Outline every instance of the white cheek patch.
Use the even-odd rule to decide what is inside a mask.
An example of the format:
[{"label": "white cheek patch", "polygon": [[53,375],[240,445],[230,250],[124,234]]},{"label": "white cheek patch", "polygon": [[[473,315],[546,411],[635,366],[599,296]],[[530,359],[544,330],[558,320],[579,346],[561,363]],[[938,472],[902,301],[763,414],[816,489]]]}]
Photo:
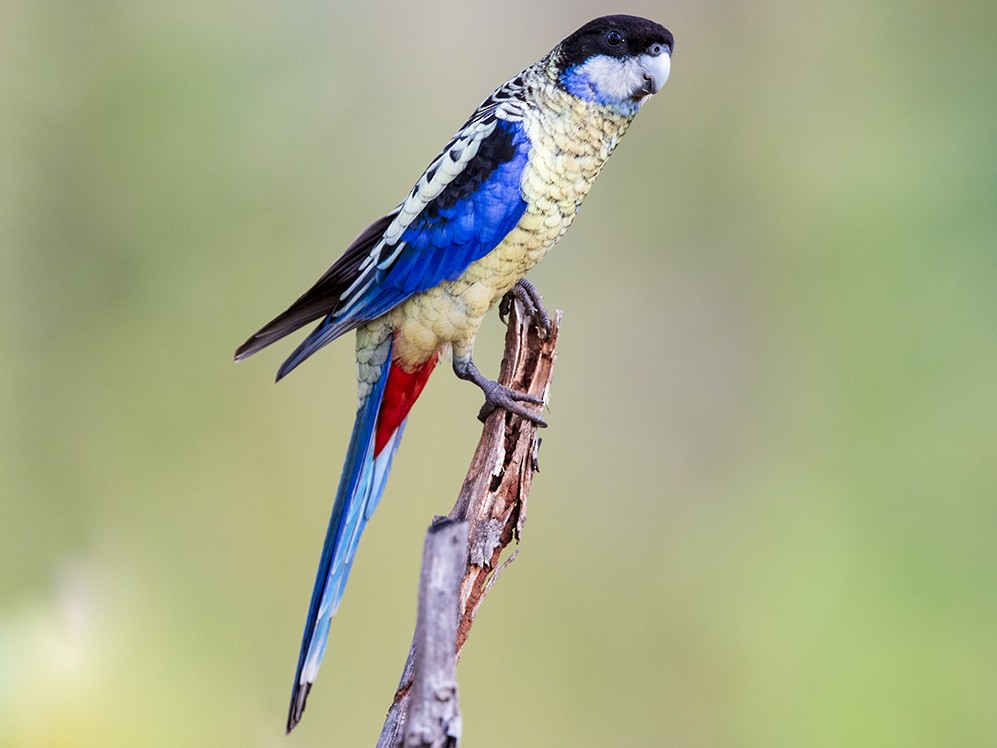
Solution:
[{"label": "white cheek patch", "polygon": [[607,102],[620,102],[630,99],[633,95],[644,83],[644,73],[640,61],[634,58],[622,59],[599,55],[589,59],[578,68],[578,72],[586,79],[597,98]]}]

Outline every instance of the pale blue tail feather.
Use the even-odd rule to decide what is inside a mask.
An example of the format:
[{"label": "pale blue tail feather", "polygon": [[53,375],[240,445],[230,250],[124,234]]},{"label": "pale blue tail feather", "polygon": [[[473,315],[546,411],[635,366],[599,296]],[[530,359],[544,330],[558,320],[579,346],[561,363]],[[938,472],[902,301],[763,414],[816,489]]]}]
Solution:
[{"label": "pale blue tail feather", "polygon": [[400,442],[404,421],[375,459],[374,450],[376,426],[390,367],[392,338],[389,334],[374,357],[384,359],[378,379],[365,399],[360,403],[321,555],[306,622],[293,687],[287,726],[289,732],[301,718],[308,692],[321,664],[328,639],[330,622],[339,606],[363,529],[376,508],[384,489],[392,458]]}]

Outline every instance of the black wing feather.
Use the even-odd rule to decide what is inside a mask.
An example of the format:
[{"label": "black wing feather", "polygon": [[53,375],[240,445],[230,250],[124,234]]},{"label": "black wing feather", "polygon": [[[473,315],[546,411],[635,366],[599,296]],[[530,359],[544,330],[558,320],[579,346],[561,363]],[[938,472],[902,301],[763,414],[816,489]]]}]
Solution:
[{"label": "black wing feather", "polygon": [[359,274],[359,267],[369,256],[372,249],[380,239],[397,214],[395,210],[371,224],[351,243],[344,253],[320,278],[317,282],[283,312],[260,329],[235,351],[235,361],[242,360],[311,322],[335,311],[339,304],[341,295],[353,282]]}]

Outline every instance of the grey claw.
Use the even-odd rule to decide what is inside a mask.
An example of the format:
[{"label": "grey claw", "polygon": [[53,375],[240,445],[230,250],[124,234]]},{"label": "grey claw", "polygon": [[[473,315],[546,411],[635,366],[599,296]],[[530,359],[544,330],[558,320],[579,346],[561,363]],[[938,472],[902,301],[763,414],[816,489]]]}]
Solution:
[{"label": "grey claw", "polygon": [[526,317],[531,319],[544,340],[549,338],[551,330],[549,317],[543,305],[542,297],[534,285],[524,278],[516,282],[512,290],[505,294],[500,303],[499,310],[500,319],[505,323],[511,310],[512,303],[517,299],[522,303]]},{"label": "grey claw", "polygon": [[532,422],[541,428],[546,428],[548,425],[544,418],[538,414],[520,405],[513,403],[498,403],[487,401],[482,406],[478,414],[478,420],[484,423],[487,419],[496,409],[501,408]]},{"label": "grey claw", "polygon": [[504,386],[496,382],[490,382],[491,387],[483,388],[485,395],[486,401],[479,411],[478,419],[483,422],[498,408],[511,412],[535,423],[541,427],[546,427],[547,423],[539,413],[520,404],[524,402],[536,405],[543,405],[543,399],[527,393],[523,393]]}]

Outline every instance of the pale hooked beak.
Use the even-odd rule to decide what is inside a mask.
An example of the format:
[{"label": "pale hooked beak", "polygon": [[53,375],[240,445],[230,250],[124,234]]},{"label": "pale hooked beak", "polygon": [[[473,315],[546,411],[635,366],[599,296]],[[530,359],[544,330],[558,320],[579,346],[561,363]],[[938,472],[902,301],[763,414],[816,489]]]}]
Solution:
[{"label": "pale hooked beak", "polygon": [[655,94],[665,85],[669,77],[671,64],[670,51],[664,47],[658,54],[647,53],[640,55],[637,59],[641,67],[645,81],[643,86],[637,94],[644,96]]}]

